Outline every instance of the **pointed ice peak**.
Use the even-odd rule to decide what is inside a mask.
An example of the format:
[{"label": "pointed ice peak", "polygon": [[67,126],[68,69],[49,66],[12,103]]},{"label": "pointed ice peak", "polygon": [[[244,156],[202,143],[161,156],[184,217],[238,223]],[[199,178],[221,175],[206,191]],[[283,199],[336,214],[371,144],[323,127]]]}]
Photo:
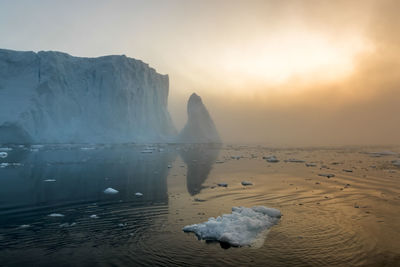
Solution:
[{"label": "pointed ice peak", "polygon": [[201,97],[194,93],[189,97],[187,108],[188,115],[188,119],[187,123],[180,133],[178,141],[184,143],[220,143],[221,141],[219,135],[217,131],[214,123],[208,111],[202,101]]}]

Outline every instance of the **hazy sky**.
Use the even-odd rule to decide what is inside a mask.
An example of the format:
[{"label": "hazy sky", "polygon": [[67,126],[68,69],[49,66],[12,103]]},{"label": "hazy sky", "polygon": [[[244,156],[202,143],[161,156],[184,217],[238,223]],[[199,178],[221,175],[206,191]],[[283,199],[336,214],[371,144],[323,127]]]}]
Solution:
[{"label": "hazy sky", "polygon": [[227,142],[262,143],[273,145],[396,144],[400,144],[400,24],[400,1],[365,0],[355,1],[280,1],[237,1],[233,0],[225,1],[166,1],[99,1],[40,1],[8,1],[0,0],[0,47],[17,50],[58,50],[77,56],[100,56],[108,54],[124,54],[147,62],[159,72],[170,76],[170,89],[169,108],[178,130],[184,125],[186,118],[186,100],[193,91],[202,97],[215,121],[222,138]]}]

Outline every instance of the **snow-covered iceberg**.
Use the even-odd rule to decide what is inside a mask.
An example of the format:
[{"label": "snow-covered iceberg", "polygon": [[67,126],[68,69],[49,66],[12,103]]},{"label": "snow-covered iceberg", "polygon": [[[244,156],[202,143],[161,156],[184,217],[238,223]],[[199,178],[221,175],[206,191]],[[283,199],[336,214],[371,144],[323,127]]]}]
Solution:
[{"label": "snow-covered iceberg", "polygon": [[183,229],[184,232],[192,232],[196,234],[199,239],[228,243],[233,246],[261,246],[263,243],[266,236],[267,230],[277,223],[281,216],[280,210],[263,206],[255,206],[251,208],[241,207],[232,207],[232,214],[225,214],[216,218],[210,218],[207,222],[185,226]]},{"label": "snow-covered iceberg", "polygon": [[208,111],[202,101],[201,97],[194,93],[190,97],[188,101],[187,107],[188,119],[186,124],[180,133],[178,139],[178,143],[221,143],[221,140],[214,123]]},{"label": "snow-covered iceberg", "polygon": [[49,51],[33,52],[24,52],[0,49],[0,143],[96,143],[165,142],[176,138],[176,132],[167,109],[167,101],[169,90],[169,77],[158,73],[142,61],[123,56],[106,56],[95,58],[74,57],[65,53]]}]

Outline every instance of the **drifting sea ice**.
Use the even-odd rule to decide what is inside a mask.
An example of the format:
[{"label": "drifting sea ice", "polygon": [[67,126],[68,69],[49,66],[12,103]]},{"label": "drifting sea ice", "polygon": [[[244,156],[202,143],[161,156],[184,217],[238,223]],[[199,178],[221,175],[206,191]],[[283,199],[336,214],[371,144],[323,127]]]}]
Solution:
[{"label": "drifting sea ice", "polygon": [[8,154],[7,152],[0,152],[0,158],[5,158],[9,155]]},{"label": "drifting sea ice", "polygon": [[249,246],[258,247],[263,244],[266,236],[267,230],[277,223],[281,215],[279,210],[262,206],[255,206],[251,208],[241,207],[232,207],[232,214],[224,214],[216,218],[210,218],[207,222],[185,226],[183,229],[184,232],[194,232],[199,239],[221,241],[219,242],[228,243],[233,246]]},{"label": "drifting sea ice", "polygon": [[139,197],[143,196],[143,194],[139,192],[136,192],[135,195]]}]

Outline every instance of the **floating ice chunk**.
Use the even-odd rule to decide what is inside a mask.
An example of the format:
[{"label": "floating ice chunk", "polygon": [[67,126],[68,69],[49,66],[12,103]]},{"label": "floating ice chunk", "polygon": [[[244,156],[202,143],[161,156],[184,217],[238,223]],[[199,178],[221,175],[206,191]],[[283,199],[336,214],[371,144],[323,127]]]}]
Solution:
[{"label": "floating ice chunk", "polygon": [[74,222],[72,223],[68,224],[70,223],[64,223],[59,225],[59,227],[63,228],[67,227],[71,227],[76,225],[76,223]]},{"label": "floating ice chunk", "polygon": [[335,174],[318,174],[318,176],[327,177],[328,178],[335,177]]},{"label": "floating ice chunk", "polygon": [[398,153],[390,151],[382,151],[378,152],[369,152],[368,155],[369,153],[371,157],[380,157],[384,156],[397,155]]},{"label": "floating ice chunk", "polygon": [[143,150],[142,149],[141,153],[153,153],[153,150],[147,149]]},{"label": "floating ice chunk", "polygon": [[254,184],[252,183],[247,181],[243,181],[240,183],[244,186],[249,186]]},{"label": "floating ice chunk", "polygon": [[22,224],[24,225],[19,226],[19,228],[24,229],[24,228],[28,228],[31,226],[27,224]]},{"label": "floating ice chunk", "polygon": [[315,167],[318,165],[315,163],[305,163],[306,167]]},{"label": "floating ice chunk", "polygon": [[13,148],[6,147],[2,147],[1,149],[0,147],[0,151],[6,152],[7,151],[11,151],[12,149]]},{"label": "floating ice chunk", "polygon": [[226,183],[218,183],[217,185],[221,187],[228,187],[228,184]]},{"label": "floating ice chunk", "polygon": [[57,180],[53,179],[47,179],[42,181],[46,182],[54,182]]},{"label": "floating ice chunk", "polygon": [[51,217],[64,217],[64,215],[59,213],[52,213],[47,216]]},{"label": "floating ice chunk", "polygon": [[281,215],[279,210],[262,206],[256,206],[251,208],[241,207],[232,207],[232,214],[224,214],[216,218],[210,218],[207,222],[185,226],[183,229],[184,232],[192,232],[196,234],[199,239],[208,240],[213,240],[228,243],[233,246],[261,246],[263,243],[266,236],[266,231],[278,222]]},{"label": "floating ice chunk", "polygon": [[285,160],[285,162],[298,163],[303,163],[306,161],[297,159],[290,158],[290,159]]},{"label": "floating ice chunk", "polygon": [[7,163],[0,163],[0,168],[4,168],[9,166],[11,164]]},{"label": "floating ice chunk", "polygon": [[90,218],[95,219],[100,218],[95,214],[94,214],[90,216]]},{"label": "floating ice chunk", "polygon": [[82,147],[79,149],[84,150],[93,150],[96,148],[94,147]]},{"label": "floating ice chunk", "polygon": [[398,167],[400,167],[400,160],[396,160],[392,161],[392,164]]},{"label": "floating ice chunk", "polygon": [[264,159],[268,162],[272,163],[276,163],[280,161],[273,155],[274,156],[270,156],[266,157],[264,155],[263,159]]},{"label": "floating ice chunk", "polygon": [[115,194],[119,193],[119,191],[112,188],[108,188],[104,190],[104,193],[107,194]]},{"label": "floating ice chunk", "polygon": [[139,197],[143,196],[143,194],[139,192],[136,192],[135,195]]},{"label": "floating ice chunk", "polygon": [[124,227],[128,224],[124,223],[119,223],[118,226],[120,227]]},{"label": "floating ice chunk", "polygon": [[0,158],[5,158],[9,155],[8,154],[7,152],[0,152]]}]

